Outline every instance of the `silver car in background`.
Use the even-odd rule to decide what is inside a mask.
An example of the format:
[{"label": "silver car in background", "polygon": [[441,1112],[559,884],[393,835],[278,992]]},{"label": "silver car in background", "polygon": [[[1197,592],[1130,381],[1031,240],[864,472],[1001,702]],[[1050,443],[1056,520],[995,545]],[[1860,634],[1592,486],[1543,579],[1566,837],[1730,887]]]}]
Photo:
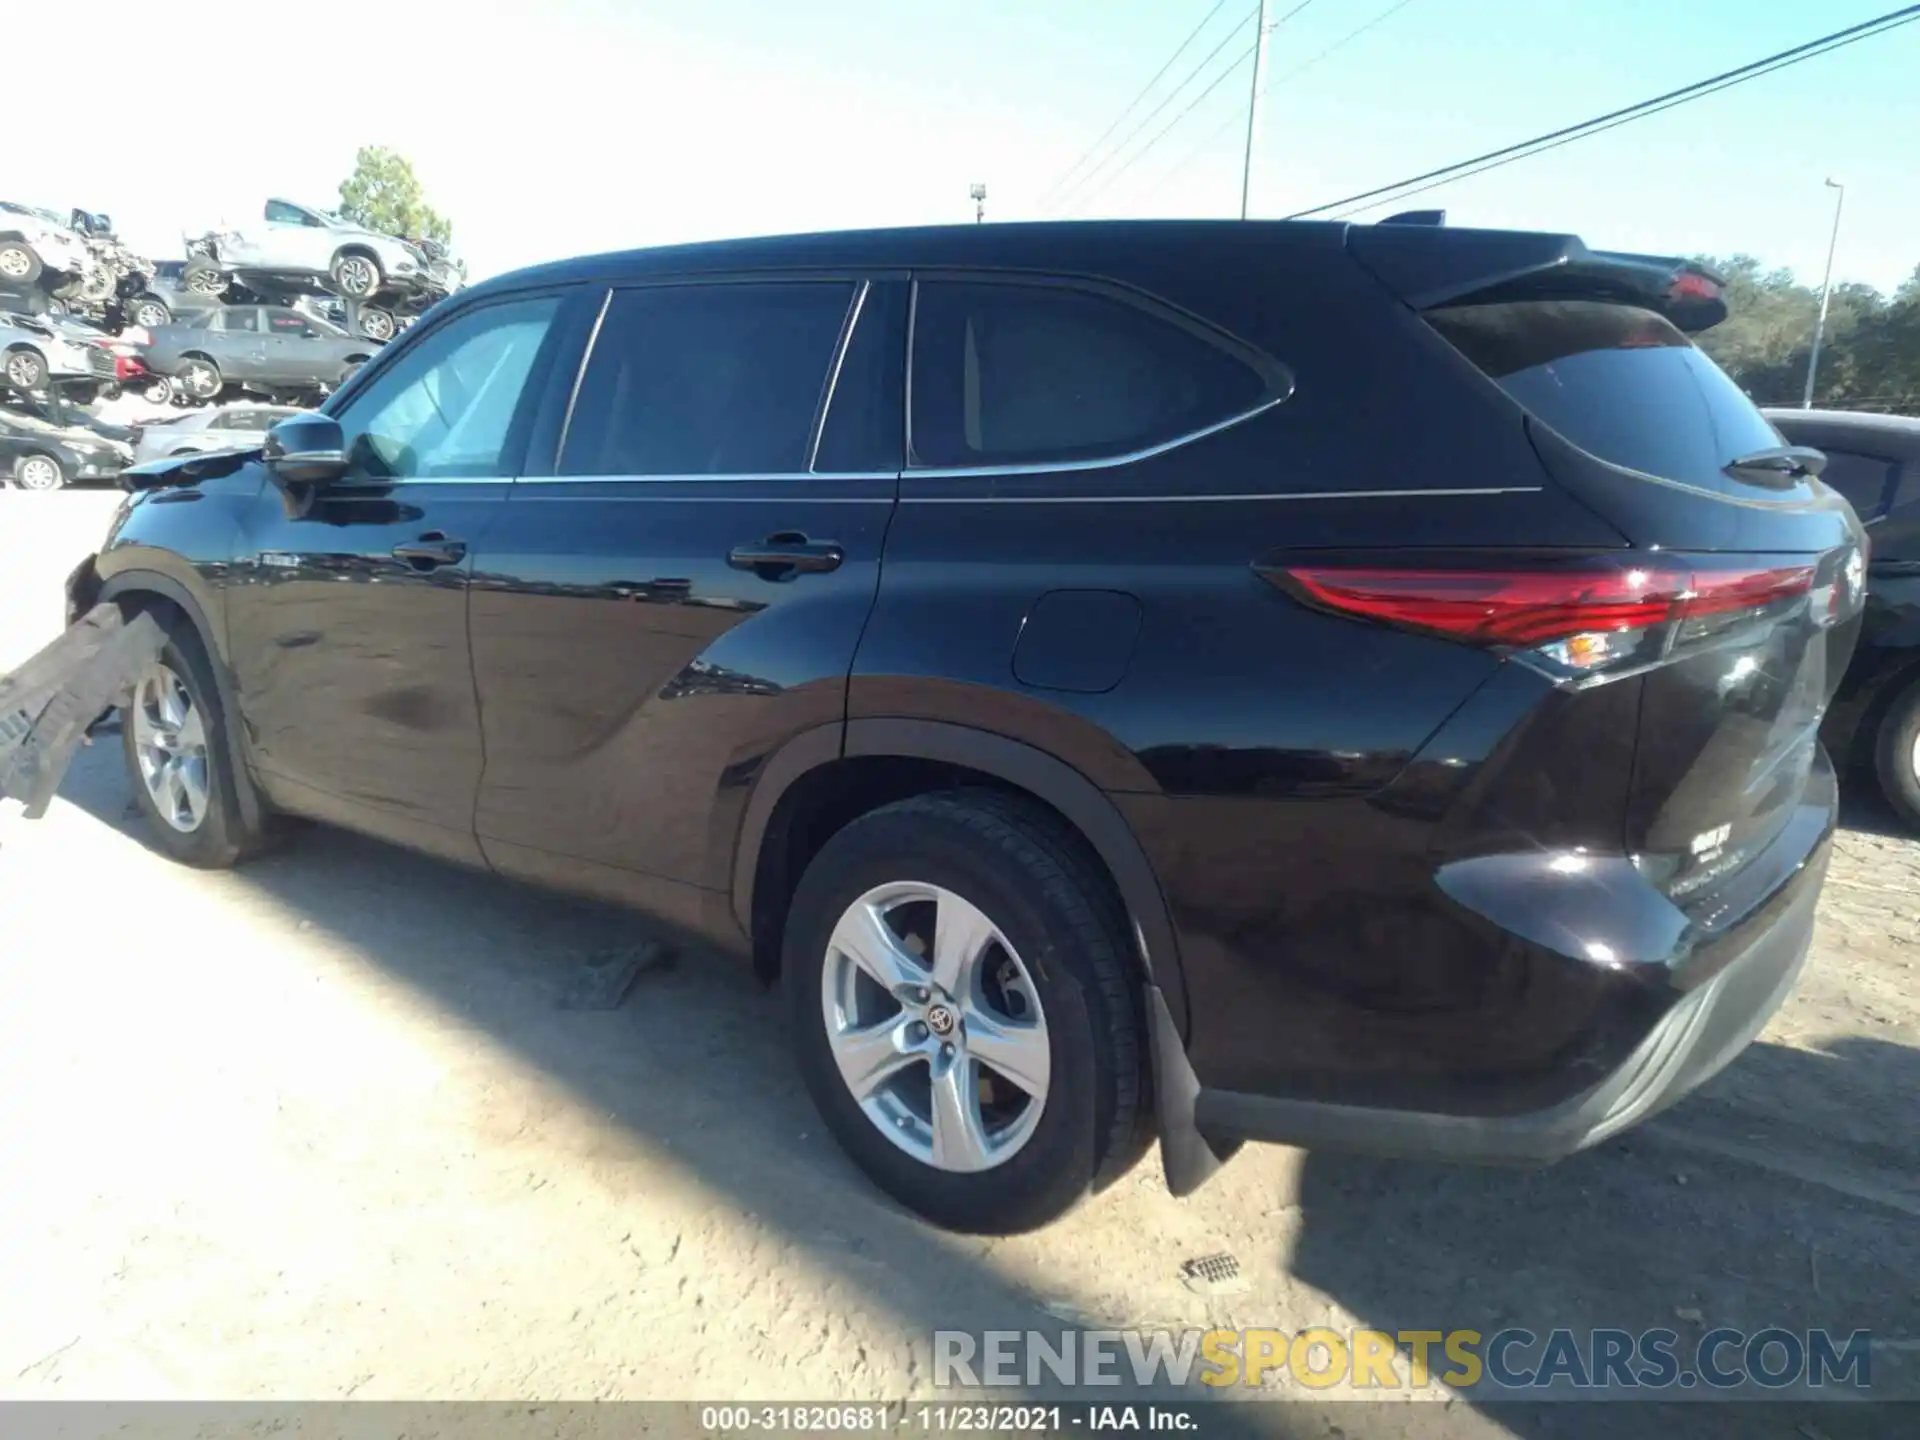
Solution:
[{"label": "silver car in background", "polygon": [[135,425],[134,464],[184,454],[255,448],[263,444],[268,429],[281,419],[299,412],[296,408],[243,404],[193,411]]},{"label": "silver car in background", "polygon": [[79,381],[112,382],[116,377],[115,357],[110,350],[82,338],[62,320],[0,312],[0,391],[11,389],[29,393],[44,392],[49,385]]}]

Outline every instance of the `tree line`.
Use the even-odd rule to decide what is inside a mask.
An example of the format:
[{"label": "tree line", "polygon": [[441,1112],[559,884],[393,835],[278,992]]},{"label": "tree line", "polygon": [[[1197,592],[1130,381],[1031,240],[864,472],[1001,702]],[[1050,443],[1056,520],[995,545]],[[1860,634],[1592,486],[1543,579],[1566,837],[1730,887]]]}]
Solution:
[{"label": "tree line", "polygon": [[[1833,286],[1816,382],[1814,404],[1826,408],[1920,415],[1920,271],[1920,266],[1890,298],[1865,283],[1844,283]],[[1819,305],[1819,288],[1799,283],[1789,269],[1765,269],[1759,259],[1741,253],[1725,260],[1702,256],[1699,261],[1725,278],[1730,318],[1696,338],[1701,346],[1760,404],[1797,406],[1802,398]]]}]

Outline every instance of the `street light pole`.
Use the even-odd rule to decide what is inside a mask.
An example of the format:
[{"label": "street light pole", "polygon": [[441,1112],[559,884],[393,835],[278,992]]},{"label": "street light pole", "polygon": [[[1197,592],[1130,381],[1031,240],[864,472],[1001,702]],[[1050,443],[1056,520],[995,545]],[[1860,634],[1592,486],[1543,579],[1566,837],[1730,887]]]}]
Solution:
[{"label": "street light pole", "polygon": [[1828,313],[1834,259],[1844,203],[1845,185],[1829,176],[1824,185],[1837,191],[1832,230],[1815,331],[1808,366],[1802,408],[1811,409],[1815,387],[1817,370]]},{"label": "street light pole", "polygon": [[1239,213],[1242,221],[1248,217],[1251,163],[1256,131],[1259,97],[1264,71],[1270,27],[1268,23],[1266,0],[1260,0],[1257,20],[1256,43],[1250,94]]}]

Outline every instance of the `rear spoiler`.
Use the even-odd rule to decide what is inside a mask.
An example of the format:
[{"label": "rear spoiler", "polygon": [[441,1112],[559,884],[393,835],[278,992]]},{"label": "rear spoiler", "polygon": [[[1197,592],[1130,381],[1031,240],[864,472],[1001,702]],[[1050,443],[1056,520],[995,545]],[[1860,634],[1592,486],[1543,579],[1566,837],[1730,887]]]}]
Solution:
[{"label": "rear spoiler", "polygon": [[1577,235],[1447,228],[1423,215],[1420,221],[1348,227],[1347,248],[1356,260],[1412,308],[1422,311],[1444,305],[1527,300],[1590,300],[1633,305],[1659,312],[1684,333],[1699,334],[1727,318],[1723,277],[1687,259],[1591,250]]}]

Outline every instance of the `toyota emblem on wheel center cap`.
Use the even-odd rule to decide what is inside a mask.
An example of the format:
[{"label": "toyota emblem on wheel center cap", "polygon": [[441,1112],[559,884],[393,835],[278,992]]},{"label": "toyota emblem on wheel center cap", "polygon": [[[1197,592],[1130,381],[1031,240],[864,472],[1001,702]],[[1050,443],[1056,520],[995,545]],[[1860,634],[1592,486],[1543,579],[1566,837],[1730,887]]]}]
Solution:
[{"label": "toyota emblem on wheel center cap", "polygon": [[953,1010],[943,1004],[936,1003],[926,1010],[925,1018],[928,1028],[937,1036],[944,1038],[952,1035],[957,1027],[957,1018]]}]

